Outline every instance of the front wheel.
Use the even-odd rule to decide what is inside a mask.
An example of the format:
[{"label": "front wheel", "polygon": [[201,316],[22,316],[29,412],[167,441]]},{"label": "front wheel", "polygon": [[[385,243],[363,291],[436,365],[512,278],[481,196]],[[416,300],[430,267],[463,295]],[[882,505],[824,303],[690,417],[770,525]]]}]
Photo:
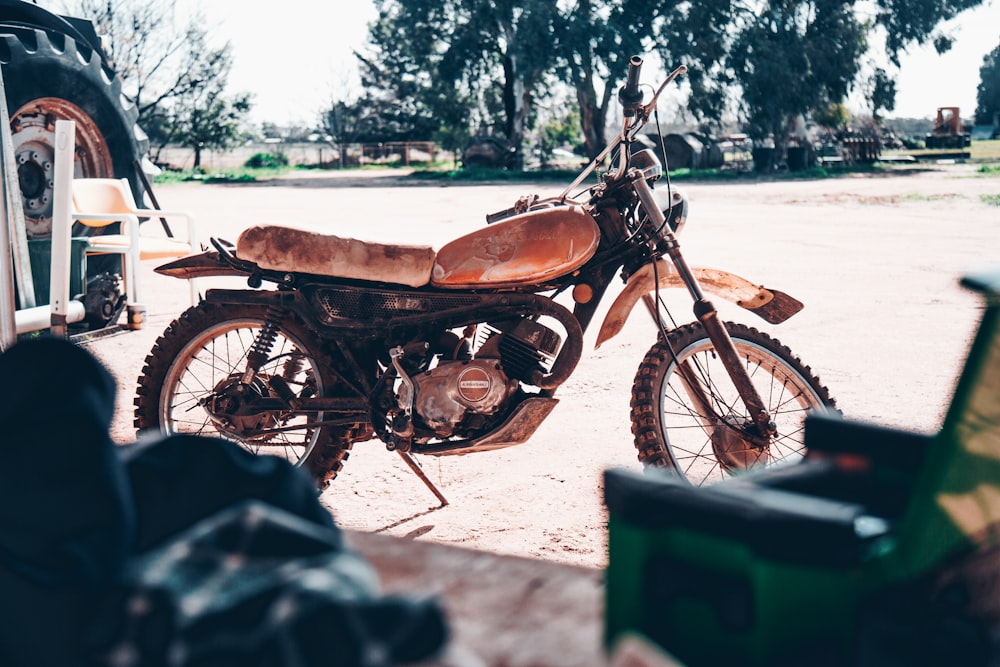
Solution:
[{"label": "front wheel", "polygon": [[743,470],[801,459],[805,452],[803,421],[808,412],[818,410],[833,410],[835,403],[817,377],[780,342],[751,327],[728,322],[725,326],[750,377],[777,427],[777,434],[767,439],[756,436],[753,423],[704,328],[697,322],[670,331],[665,342],[661,340],[654,344],[645,357],[634,379],[631,406],[632,430],[639,460],[648,465],[671,468],[690,483],[699,486],[715,483]]},{"label": "front wheel", "polygon": [[138,384],[134,424],[137,429],[216,436],[234,441],[255,454],[275,454],[307,468],[322,489],[341,469],[356,436],[365,426],[340,417],[332,424],[328,423],[335,416],[284,409],[260,410],[252,407],[256,400],[323,398],[350,395],[330,370],[333,364],[316,337],[295,321],[286,317],[267,352],[267,358],[251,381],[246,381],[247,360],[267,320],[267,308],[257,306],[201,304],[186,311],[165,330],[147,357]]}]

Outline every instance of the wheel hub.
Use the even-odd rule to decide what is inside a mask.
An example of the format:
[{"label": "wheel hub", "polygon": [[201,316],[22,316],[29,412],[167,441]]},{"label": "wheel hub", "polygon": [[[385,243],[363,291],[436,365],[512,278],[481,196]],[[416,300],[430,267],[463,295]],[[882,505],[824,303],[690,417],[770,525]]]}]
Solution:
[{"label": "wheel hub", "polygon": [[265,439],[269,436],[258,433],[274,424],[274,415],[267,412],[245,415],[238,414],[244,407],[257,399],[270,397],[270,393],[264,378],[258,376],[249,384],[243,383],[241,375],[234,374],[220,382],[212,393],[201,401],[201,405],[205,409],[214,425],[220,430],[237,436],[245,440]]},{"label": "wheel hub", "polygon": [[765,463],[769,452],[769,442],[753,436],[750,430],[754,425],[745,418],[729,415],[721,418],[712,431],[711,438],[713,452],[722,467],[728,472],[744,471]]}]

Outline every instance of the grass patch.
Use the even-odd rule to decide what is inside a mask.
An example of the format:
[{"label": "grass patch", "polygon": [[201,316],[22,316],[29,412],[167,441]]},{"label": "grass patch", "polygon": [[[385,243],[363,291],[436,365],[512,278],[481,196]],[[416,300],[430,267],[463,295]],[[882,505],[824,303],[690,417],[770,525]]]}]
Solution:
[{"label": "grass patch", "polygon": [[920,159],[932,159],[936,157],[947,158],[959,153],[968,153],[968,159],[974,162],[991,162],[1000,161],[1000,139],[994,140],[980,140],[972,141],[970,145],[962,149],[953,149],[885,150],[882,154],[886,156],[899,155],[910,155]]},{"label": "grass patch", "polygon": [[971,159],[978,161],[1000,161],[1000,139],[993,139],[995,140],[975,141],[972,142],[970,147]]},{"label": "grass patch", "polygon": [[163,171],[155,176],[154,183],[159,184],[193,182],[218,183],[245,183],[268,179],[283,175],[296,170],[298,167],[273,167],[259,168],[242,167],[238,168],[217,171],[195,170],[190,169],[174,171]]},{"label": "grass patch", "polygon": [[[669,174],[671,181],[727,182],[765,179],[770,180],[810,180],[826,178],[836,178],[847,174],[870,173],[883,173],[893,168],[877,164],[860,164],[848,166],[819,166],[795,172],[779,171],[763,174],[749,170],[731,169],[714,169],[694,170],[686,168],[670,169]],[[579,174],[580,170],[551,170],[517,171],[477,168],[479,169],[415,170],[408,178],[415,180],[457,183],[506,182],[550,182],[571,183]],[[597,182],[597,174],[593,173],[584,181],[584,185]]]},{"label": "grass patch", "polygon": [[985,203],[990,206],[1000,207],[1000,194],[994,194],[990,195],[984,194],[980,195],[980,199]]},{"label": "grass patch", "polygon": [[416,180],[426,180],[438,182],[500,182],[545,181],[571,181],[580,172],[563,170],[523,171],[481,168],[472,168],[468,169],[434,170],[416,170],[408,178]]},{"label": "grass patch", "polygon": [[[813,167],[799,171],[780,170],[762,174],[747,168],[720,168],[697,170],[679,168],[668,171],[672,182],[730,182],[768,180],[810,180],[836,178],[854,174],[890,174],[913,170],[915,165],[894,165],[883,163],[845,165],[837,164]],[[456,184],[542,182],[569,184],[579,175],[580,169],[553,169],[522,171],[480,168],[464,169],[427,167],[416,169],[401,177],[413,180]],[[216,171],[194,170],[163,171],[154,178],[156,184],[200,182],[213,184],[226,183],[238,184],[264,181],[299,171],[310,172],[327,170],[314,164],[255,168],[246,166]],[[364,165],[330,170],[340,172],[348,171],[385,170],[388,165]],[[1000,174],[1000,163],[981,166],[980,172],[988,176]],[[596,184],[599,172],[591,173],[582,185],[586,186]]]}]

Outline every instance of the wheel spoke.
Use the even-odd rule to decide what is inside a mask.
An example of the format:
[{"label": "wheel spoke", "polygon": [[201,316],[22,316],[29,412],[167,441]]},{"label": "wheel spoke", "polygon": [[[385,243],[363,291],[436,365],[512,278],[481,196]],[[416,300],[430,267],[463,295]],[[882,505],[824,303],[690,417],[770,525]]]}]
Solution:
[{"label": "wheel spoke", "polygon": [[[235,406],[242,400],[252,400],[252,395],[244,397],[247,388],[241,385],[249,353],[260,330],[261,322],[224,322],[206,331],[178,357],[164,393],[163,420],[170,431],[216,435],[235,441],[253,453],[279,453],[294,462],[301,462],[314,444],[319,431],[308,425],[318,417],[279,412],[245,415],[239,412],[229,412],[230,405]],[[285,335],[279,335],[271,348],[271,356],[257,372],[255,383],[248,388],[264,397],[270,397],[269,377],[281,376],[297,396],[308,386],[315,387],[319,375],[313,361],[299,351],[299,346]],[[282,362],[295,356],[298,360],[297,364],[286,365]],[[288,371],[295,371],[290,377],[284,377]]]},{"label": "wheel spoke", "polygon": [[[692,324],[673,330],[666,338],[673,352],[660,341],[651,349],[636,380],[633,396],[633,427],[642,460],[657,461],[657,456],[695,485],[715,483],[746,468],[799,459],[804,455],[803,422],[807,413],[833,403],[819,381],[781,344],[756,330],[733,324],[726,325],[748,375],[777,427],[777,435],[766,441],[761,440],[738,392],[700,324]],[[663,447],[658,455],[645,444],[650,432]],[[652,430],[644,415],[655,414]],[[690,370],[681,373],[678,363]],[[705,414],[709,406],[713,414]]]}]

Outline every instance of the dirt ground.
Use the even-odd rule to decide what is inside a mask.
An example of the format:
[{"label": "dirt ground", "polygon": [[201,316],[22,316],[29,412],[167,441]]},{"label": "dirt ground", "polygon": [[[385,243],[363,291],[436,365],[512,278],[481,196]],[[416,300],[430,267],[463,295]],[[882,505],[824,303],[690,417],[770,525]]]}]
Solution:
[{"label": "dirt ground", "polygon": [[[813,368],[849,417],[926,431],[938,428],[979,312],[979,301],[959,287],[958,280],[965,271],[1000,261],[1000,210],[979,197],[1000,194],[1000,179],[978,177],[970,165],[937,165],[890,175],[802,181],[682,184],[691,202],[689,222],[680,240],[690,265],[722,268],[793,295],[807,304],[804,311],[777,327],[716,301],[725,317],[752,324],[778,338]],[[621,335],[594,351],[595,325],[575,375],[556,394],[562,401],[529,443],[505,450],[462,457],[421,458],[423,468],[451,503],[443,508],[397,456],[375,441],[357,444],[345,471],[321,497],[343,527],[591,567],[605,565],[605,517],[601,487],[601,472],[611,466],[638,468],[629,428],[629,399],[633,375],[655,335],[647,317],[636,311]],[[508,207],[520,194],[558,194],[558,185],[419,186],[379,172],[363,176],[322,174],[249,185],[182,184],[158,187],[161,207],[195,212],[203,234],[234,240],[242,228],[255,223],[311,223],[344,234],[389,241],[441,243],[484,224],[484,213]],[[142,271],[148,311],[146,328],[89,343],[88,348],[113,370],[121,393],[113,437],[123,443],[134,439],[131,410],[137,376],[156,337],[188,304],[185,284],[153,274],[151,262]],[[683,299],[673,312],[680,322],[694,319]],[[234,284],[204,280],[200,287]]]}]

